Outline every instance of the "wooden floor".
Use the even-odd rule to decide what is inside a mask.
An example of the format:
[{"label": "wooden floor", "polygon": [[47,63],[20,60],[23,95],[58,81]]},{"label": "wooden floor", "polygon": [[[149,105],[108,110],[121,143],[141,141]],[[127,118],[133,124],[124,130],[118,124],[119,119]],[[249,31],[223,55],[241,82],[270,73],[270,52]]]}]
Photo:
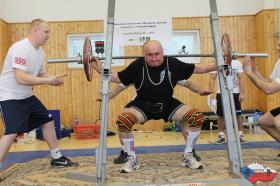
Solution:
[{"label": "wooden floor", "polygon": [[[139,146],[151,146],[172,145],[178,145],[185,144],[183,137],[181,132],[147,132],[135,131],[135,143],[136,147]],[[82,149],[93,148],[97,147],[99,143],[99,139],[80,140],[76,139],[75,134],[70,138],[64,138],[58,141],[61,149]],[[27,151],[48,150],[47,144],[43,141],[38,140],[32,141],[28,139],[25,139],[21,141],[12,145],[10,152]],[[262,130],[255,133],[248,130],[243,132],[246,140],[251,141],[272,141],[274,140],[263,131]],[[202,132],[196,144],[208,144],[216,140],[217,136],[217,130],[203,131]],[[119,140],[117,136],[109,136],[107,139],[107,144],[108,148],[115,147],[120,147]]]}]

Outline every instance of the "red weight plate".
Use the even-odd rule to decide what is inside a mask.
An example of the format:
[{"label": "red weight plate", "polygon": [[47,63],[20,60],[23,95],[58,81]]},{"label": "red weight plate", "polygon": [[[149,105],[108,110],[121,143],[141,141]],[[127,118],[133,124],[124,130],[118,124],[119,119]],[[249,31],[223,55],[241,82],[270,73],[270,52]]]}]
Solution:
[{"label": "red weight plate", "polygon": [[93,62],[91,62],[92,52],[92,47],[91,42],[89,38],[90,37],[86,37],[84,41],[83,52],[83,58],[84,70],[88,81],[91,81],[92,80],[93,72]]},{"label": "red weight plate", "polygon": [[230,41],[229,36],[227,33],[224,33],[222,36],[221,43],[221,47],[224,58],[224,63],[230,66],[231,64],[232,59],[231,56],[231,52],[232,50]]}]

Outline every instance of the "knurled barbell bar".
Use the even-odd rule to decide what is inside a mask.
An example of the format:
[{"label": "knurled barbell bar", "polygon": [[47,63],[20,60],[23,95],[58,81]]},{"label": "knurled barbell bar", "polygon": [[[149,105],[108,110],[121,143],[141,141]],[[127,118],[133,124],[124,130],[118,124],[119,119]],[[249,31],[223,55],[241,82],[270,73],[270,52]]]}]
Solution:
[{"label": "knurled barbell bar", "polygon": [[[93,69],[93,65],[94,57],[92,53],[92,46],[89,37],[86,37],[84,41],[83,52],[83,56],[79,55],[75,58],[53,59],[47,59],[48,63],[73,63],[84,64],[84,70],[88,81],[92,80]],[[232,50],[230,41],[229,36],[226,32],[222,35],[221,44],[221,48],[223,53],[224,59],[224,63],[227,65],[231,65],[231,63],[232,59],[236,59],[242,57],[247,57],[245,56],[264,58],[268,57],[268,54],[264,53],[239,53]],[[215,57],[215,54],[184,54],[182,55],[165,55],[165,57]],[[145,56],[113,56],[112,59],[133,59],[143,57]],[[104,60],[106,58],[102,57],[95,57],[100,60]]]}]

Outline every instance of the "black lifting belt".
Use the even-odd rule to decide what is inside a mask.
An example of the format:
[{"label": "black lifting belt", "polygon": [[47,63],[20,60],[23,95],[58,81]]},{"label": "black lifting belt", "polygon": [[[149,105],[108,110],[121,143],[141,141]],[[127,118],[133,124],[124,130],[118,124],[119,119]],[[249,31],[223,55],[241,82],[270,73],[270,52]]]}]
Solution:
[{"label": "black lifting belt", "polygon": [[163,103],[154,103],[141,100],[138,98],[136,98],[135,101],[149,113],[161,113],[163,110]]}]

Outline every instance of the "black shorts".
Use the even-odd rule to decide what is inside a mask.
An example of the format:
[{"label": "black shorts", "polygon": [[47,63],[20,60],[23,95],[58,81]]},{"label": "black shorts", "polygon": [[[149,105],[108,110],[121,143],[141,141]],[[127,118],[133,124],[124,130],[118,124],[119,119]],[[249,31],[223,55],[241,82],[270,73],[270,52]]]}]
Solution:
[{"label": "black shorts", "polygon": [[31,96],[31,97],[25,99],[19,100],[12,100],[0,101],[0,112],[3,120],[4,126],[4,135],[18,133],[26,133],[32,131],[32,130],[41,126],[44,124],[53,120],[52,116],[50,115],[48,111],[42,103],[35,96]]},{"label": "black shorts", "polygon": [[280,107],[278,107],[274,109],[269,112],[274,116],[272,117],[275,117],[280,114]]},{"label": "black shorts", "polygon": [[178,100],[174,98],[172,98],[169,102],[163,103],[162,102],[162,107],[160,112],[154,112],[148,109],[147,108],[143,102],[142,102],[136,98],[134,100],[128,103],[125,107],[126,108],[134,108],[140,112],[144,117],[146,122],[147,120],[153,119],[155,120],[164,119],[165,122],[171,121],[171,119],[176,111],[182,106],[185,105]]},{"label": "black shorts", "polygon": [[[238,115],[241,115],[242,111],[241,113],[241,105],[239,99],[239,93],[233,93],[234,98],[234,102],[237,116]],[[221,98],[221,94],[219,92],[216,96],[217,102],[217,115],[219,116],[223,116],[222,102]]]}]

